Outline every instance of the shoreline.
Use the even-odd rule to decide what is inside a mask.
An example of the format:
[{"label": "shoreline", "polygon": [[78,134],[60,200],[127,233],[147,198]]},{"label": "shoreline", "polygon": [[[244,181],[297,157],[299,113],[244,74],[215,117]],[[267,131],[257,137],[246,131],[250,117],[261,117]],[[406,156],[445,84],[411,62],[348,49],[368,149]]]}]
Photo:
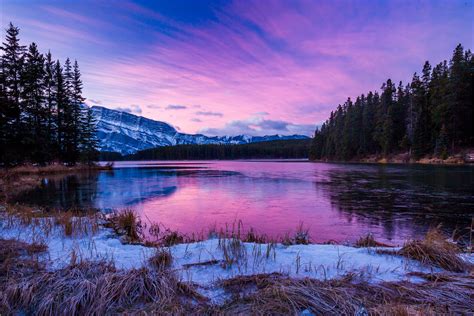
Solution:
[{"label": "shoreline", "polygon": [[[25,311],[31,306],[38,308],[31,300],[19,305],[18,296],[33,294],[41,303],[51,292],[67,301],[73,297],[91,297],[81,288],[76,290],[74,284],[102,282],[99,276],[104,273],[115,281],[102,280],[112,286],[118,281],[122,292],[128,297],[134,297],[136,282],[148,284],[152,279],[159,283],[158,287],[169,286],[188,289],[182,295],[193,302],[195,308],[209,308],[222,312],[231,309],[236,304],[244,306],[254,296],[295,284],[302,290],[309,291],[315,286],[322,289],[336,285],[351,288],[348,300],[358,296],[357,302],[368,309],[380,306],[362,298],[369,288],[402,287],[406,289],[419,289],[427,286],[426,296],[413,307],[438,311],[441,306],[449,305],[457,311],[469,308],[468,298],[474,293],[472,285],[472,265],[474,261],[474,254],[460,254],[448,260],[443,268],[432,263],[402,255],[406,246],[390,248],[370,242],[359,247],[326,244],[287,244],[268,242],[243,242],[232,234],[224,237],[214,236],[204,240],[188,242],[176,239],[167,245],[143,245],[129,242],[110,225],[111,221],[92,215],[80,217],[58,213],[57,217],[23,218],[1,212],[0,217],[0,264],[15,257],[11,255],[2,256],[1,252],[19,246],[14,266],[8,266],[9,282],[0,283],[0,293],[6,293],[3,303],[7,302],[13,312]],[[276,301],[290,305],[286,313],[316,312],[318,308],[306,301],[293,308],[288,297],[278,297]],[[399,294],[378,302],[385,308],[398,301],[402,302],[404,296]],[[139,300],[121,310],[131,312],[142,309],[143,303]],[[452,303],[446,294],[460,284],[459,295]],[[429,295],[440,296],[437,303],[425,301]],[[113,310],[115,304],[105,303],[102,308]],[[459,271],[453,269],[455,262],[462,265]],[[165,298],[171,299],[176,291],[165,294]],[[160,305],[151,310],[162,312],[164,307]],[[83,278],[89,275],[98,275],[86,282]],[[121,234],[130,233],[126,225]],[[160,297],[154,294],[149,299],[153,301]],[[47,276],[49,281],[43,284],[39,283]],[[74,311],[85,307],[76,304]],[[322,300],[333,299],[331,294]],[[13,296],[8,295],[14,290],[17,294]],[[250,304],[255,308],[257,302]]]},{"label": "shoreline", "polygon": [[474,166],[474,162],[467,162],[456,160],[453,161],[436,159],[422,159],[414,161],[408,161],[393,159],[389,159],[385,158],[375,159],[364,158],[357,160],[349,160],[345,161],[341,160],[308,160],[309,162],[318,163],[325,163],[348,164],[360,164],[383,165],[415,165],[438,166]]}]

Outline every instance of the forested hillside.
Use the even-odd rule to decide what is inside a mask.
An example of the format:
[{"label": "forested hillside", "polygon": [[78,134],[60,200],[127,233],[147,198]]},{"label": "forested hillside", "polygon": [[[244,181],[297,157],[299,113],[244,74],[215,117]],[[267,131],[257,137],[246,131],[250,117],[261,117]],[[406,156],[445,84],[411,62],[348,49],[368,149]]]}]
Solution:
[{"label": "forested hillside", "polygon": [[424,64],[421,75],[415,73],[411,82],[405,85],[401,82],[396,84],[389,79],[382,84],[380,93],[371,91],[357,97],[354,102],[350,97],[343,105],[339,105],[326,122],[315,133],[310,150],[310,158],[316,160],[349,160],[361,158],[376,154],[385,156],[408,151],[411,159],[415,160],[425,156],[436,156],[444,159],[450,154],[462,148],[473,146],[474,139],[473,106],[472,98],[474,61],[470,50],[464,50],[463,45],[457,45],[449,62],[444,61],[432,67],[428,61]]},{"label": "forested hillside", "polygon": [[97,158],[94,124],[91,112],[88,107],[83,107],[82,86],[81,76],[77,60],[73,63],[68,57],[62,66],[58,60],[54,60],[50,52],[44,55],[38,51],[38,46],[32,42],[28,47],[21,45],[19,38],[19,29],[10,23],[5,40],[1,45],[0,68],[0,165],[13,165],[25,162],[45,164],[54,161],[60,161],[73,164],[79,161],[90,162]]},{"label": "forested hillside", "polygon": [[[124,157],[125,160],[186,160],[239,159],[285,159],[308,158],[308,154],[310,142],[309,138],[300,140],[281,140],[255,143],[236,145],[218,145],[214,144],[202,145],[188,145],[166,146],[145,150]],[[110,154],[106,157],[113,158]]]}]

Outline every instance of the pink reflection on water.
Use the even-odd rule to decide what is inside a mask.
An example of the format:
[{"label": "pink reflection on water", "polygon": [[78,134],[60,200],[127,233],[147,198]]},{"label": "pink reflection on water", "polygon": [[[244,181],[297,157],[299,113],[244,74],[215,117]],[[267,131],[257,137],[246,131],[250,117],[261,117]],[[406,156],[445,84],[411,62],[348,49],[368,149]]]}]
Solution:
[{"label": "pink reflection on water", "polygon": [[324,242],[330,240],[340,241],[353,240],[370,231],[383,239],[388,239],[383,233],[383,227],[379,225],[369,225],[365,222],[359,222],[358,217],[343,213],[333,206],[328,195],[315,183],[326,178],[327,169],[336,167],[327,165],[306,163],[274,162],[259,163],[253,162],[218,162],[208,165],[208,169],[237,172],[230,175],[213,174],[209,176],[202,174],[178,176],[176,180],[177,190],[172,194],[162,197],[148,199],[134,207],[151,222],[159,223],[168,228],[190,235],[194,233],[206,235],[211,228],[225,229],[226,224],[231,226],[240,220],[244,223],[244,231],[251,227],[259,233],[275,238],[294,233],[301,222],[308,228],[313,242]]}]

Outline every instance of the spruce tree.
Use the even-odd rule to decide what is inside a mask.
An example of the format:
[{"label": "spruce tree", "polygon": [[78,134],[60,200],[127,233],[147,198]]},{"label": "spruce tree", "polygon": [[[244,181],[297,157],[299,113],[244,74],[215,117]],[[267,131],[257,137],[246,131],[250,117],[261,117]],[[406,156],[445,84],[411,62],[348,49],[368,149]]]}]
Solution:
[{"label": "spruce tree", "polygon": [[54,86],[53,95],[54,103],[56,106],[56,130],[57,128],[56,137],[57,137],[56,141],[58,153],[58,158],[62,160],[66,159],[65,138],[65,111],[68,102],[62,68],[60,62],[56,61],[54,72]]},{"label": "spruce tree", "polygon": [[25,127],[25,133],[24,144],[25,148],[30,148],[31,157],[29,156],[30,160],[42,163],[49,161],[49,152],[44,143],[48,140],[47,133],[47,127],[48,115],[47,110],[44,106],[44,59],[43,55],[39,53],[36,43],[32,43],[29,47],[25,60],[24,70],[22,74],[22,91],[21,91],[23,115],[22,116],[24,121],[22,125]]},{"label": "spruce tree", "polygon": [[4,162],[9,164],[19,162],[23,159],[23,148],[21,145],[23,139],[20,126],[21,114],[20,96],[21,88],[21,77],[23,69],[23,65],[25,46],[21,45],[19,39],[19,29],[10,23],[6,31],[6,37],[5,41],[0,48],[3,52],[1,58],[1,82],[2,86],[1,90],[2,96],[0,102],[2,102],[1,119],[4,122],[1,128],[2,140],[2,158]]},{"label": "spruce tree", "polygon": [[47,146],[53,156],[57,156],[59,152],[57,145],[57,113],[55,95],[55,64],[53,60],[50,52],[48,52],[45,59],[44,80],[44,90],[45,106],[48,114],[47,125],[47,133],[48,137],[47,142]]}]

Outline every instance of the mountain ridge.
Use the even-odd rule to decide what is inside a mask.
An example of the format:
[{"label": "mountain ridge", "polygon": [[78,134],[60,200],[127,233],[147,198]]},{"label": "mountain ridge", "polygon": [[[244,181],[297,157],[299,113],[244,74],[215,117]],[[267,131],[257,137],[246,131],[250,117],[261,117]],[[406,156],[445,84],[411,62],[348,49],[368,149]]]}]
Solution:
[{"label": "mountain ridge", "polygon": [[121,111],[110,109],[100,106],[94,105],[91,108],[96,124],[97,136],[99,143],[99,150],[103,152],[118,152],[124,155],[136,153],[138,151],[155,147],[180,145],[189,144],[243,144],[276,140],[301,139],[305,139],[310,138],[304,135],[277,135],[254,136],[247,135],[225,136],[208,136],[201,134],[189,134],[178,132],[174,127],[167,123]]}]

